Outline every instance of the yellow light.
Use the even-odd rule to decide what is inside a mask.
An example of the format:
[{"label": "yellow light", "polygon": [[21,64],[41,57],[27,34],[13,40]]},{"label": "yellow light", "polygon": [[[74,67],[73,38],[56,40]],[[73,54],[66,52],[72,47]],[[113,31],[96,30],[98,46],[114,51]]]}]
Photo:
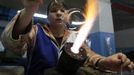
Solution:
[{"label": "yellow light", "polygon": [[93,26],[93,24],[97,15],[97,0],[87,0],[85,8],[85,15],[86,19],[85,17],[85,22],[83,26],[82,26],[78,32],[78,34],[71,49],[71,51],[75,53],[79,53],[79,49],[87,37],[91,30]]}]

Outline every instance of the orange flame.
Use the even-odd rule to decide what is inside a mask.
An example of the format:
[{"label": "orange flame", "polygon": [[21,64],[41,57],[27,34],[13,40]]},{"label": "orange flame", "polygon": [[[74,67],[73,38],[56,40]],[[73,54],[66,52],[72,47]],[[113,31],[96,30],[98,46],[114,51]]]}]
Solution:
[{"label": "orange flame", "polygon": [[97,15],[97,0],[87,0],[87,2],[85,10],[85,23],[80,29],[78,32],[78,34],[71,49],[73,51],[71,52],[78,53],[79,53],[79,49],[87,37],[91,30],[94,22]]}]

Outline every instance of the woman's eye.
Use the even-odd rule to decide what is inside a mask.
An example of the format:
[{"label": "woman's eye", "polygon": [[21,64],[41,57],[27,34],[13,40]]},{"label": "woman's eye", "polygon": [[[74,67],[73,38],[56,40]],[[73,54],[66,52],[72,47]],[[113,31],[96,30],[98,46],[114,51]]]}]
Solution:
[{"label": "woman's eye", "polygon": [[57,12],[58,11],[65,12],[65,10],[63,9],[51,9],[50,12]]},{"label": "woman's eye", "polygon": [[57,12],[57,10],[52,10],[49,12]]},{"label": "woman's eye", "polygon": [[61,12],[65,12],[65,10],[63,9],[61,9]]}]

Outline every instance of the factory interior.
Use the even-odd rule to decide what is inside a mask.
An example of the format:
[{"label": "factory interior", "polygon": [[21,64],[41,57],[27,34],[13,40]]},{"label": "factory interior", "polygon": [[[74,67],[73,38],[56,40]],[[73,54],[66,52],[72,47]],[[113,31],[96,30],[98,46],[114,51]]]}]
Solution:
[{"label": "factory interior", "polygon": [[[88,46],[95,52],[103,56],[107,56],[106,57],[116,53],[121,52],[125,54],[130,60],[134,62],[134,0],[98,0],[98,12],[99,10],[98,16],[97,16],[93,26],[87,38],[88,40]],[[0,75],[24,75],[24,69],[25,61],[27,56],[26,54],[22,56],[21,57],[16,55],[10,50],[5,48],[1,41],[2,41],[0,38]],[[20,10],[24,8],[22,3],[21,0],[0,0],[0,36],[6,26],[18,12]],[[50,1],[51,0],[43,0],[43,4],[39,7],[39,10],[35,13],[40,14],[42,14],[42,16],[34,16],[34,24],[38,23],[45,24],[47,21],[46,17],[45,19],[46,14],[46,10],[47,6]],[[68,8],[78,8],[83,12],[85,9],[86,0],[64,0],[65,3]],[[83,21],[83,18],[81,14],[73,14],[75,15],[72,20],[77,21]],[[126,72],[122,72],[120,73],[110,74],[113,75],[134,75],[134,71],[133,73]],[[76,28],[76,31],[81,25],[82,24],[78,24],[72,23],[71,27],[74,28]]]}]

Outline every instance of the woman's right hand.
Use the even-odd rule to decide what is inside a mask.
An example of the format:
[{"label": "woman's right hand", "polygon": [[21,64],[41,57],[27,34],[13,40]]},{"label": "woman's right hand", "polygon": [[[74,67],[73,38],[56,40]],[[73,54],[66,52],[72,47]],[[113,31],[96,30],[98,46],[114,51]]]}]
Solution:
[{"label": "woman's right hand", "polygon": [[22,2],[26,10],[30,12],[35,12],[37,9],[38,11],[38,9],[41,3],[42,5],[43,1],[44,0],[22,0]]}]

